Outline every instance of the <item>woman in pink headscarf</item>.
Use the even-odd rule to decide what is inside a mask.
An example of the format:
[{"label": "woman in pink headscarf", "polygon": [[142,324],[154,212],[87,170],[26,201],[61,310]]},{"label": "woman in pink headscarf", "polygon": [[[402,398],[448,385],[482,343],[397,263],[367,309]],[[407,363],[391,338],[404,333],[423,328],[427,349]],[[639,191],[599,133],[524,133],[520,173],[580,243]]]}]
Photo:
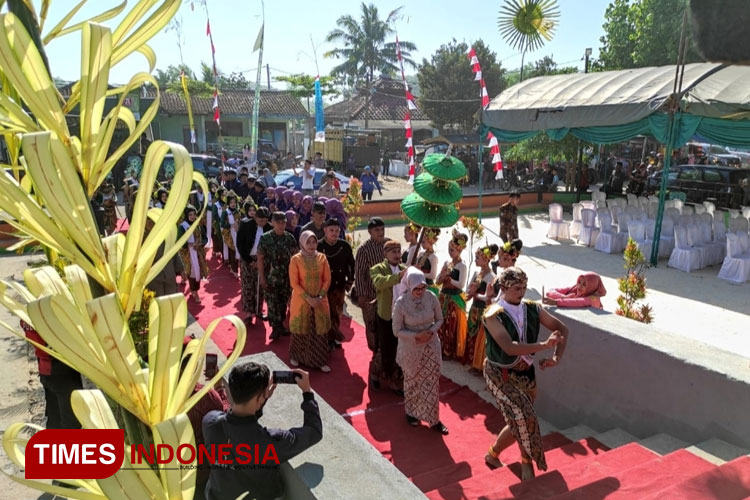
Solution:
[{"label": "woman in pink headscarf", "polygon": [[575,285],[573,287],[553,289],[547,292],[543,300],[545,304],[570,308],[593,307],[602,309],[602,304],[600,298],[606,295],[606,290],[599,275],[595,273],[587,273],[579,276]]}]

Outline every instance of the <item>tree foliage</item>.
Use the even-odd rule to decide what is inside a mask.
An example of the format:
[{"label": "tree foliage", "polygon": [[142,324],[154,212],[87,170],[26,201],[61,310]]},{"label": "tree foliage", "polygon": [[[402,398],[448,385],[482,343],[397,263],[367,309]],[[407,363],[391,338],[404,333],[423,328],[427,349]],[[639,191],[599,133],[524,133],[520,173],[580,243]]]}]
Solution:
[{"label": "tree foliage", "polygon": [[186,65],[170,65],[164,70],[156,68],[155,76],[156,80],[159,85],[160,89],[164,89],[168,87],[171,82],[179,82],[181,73],[184,69],[187,78],[191,79],[195,79],[195,75],[191,68]]},{"label": "tree foliage", "polygon": [[577,159],[579,140],[571,134],[566,135],[563,139],[556,141],[549,138],[546,133],[540,133],[533,137],[519,142],[503,152],[503,158],[507,160],[518,161],[524,162],[528,161],[545,159],[553,163],[564,162],[575,162]]},{"label": "tree foliage", "polygon": [[[348,85],[355,86],[364,83],[368,88],[378,73],[394,74],[399,71],[395,39],[386,43],[386,39],[393,39],[395,32],[391,25],[400,15],[401,7],[391,12],[384,20],[380,18],[378,8],[373,4],[368,5],[363,2],[359,21],[350,15],[341,16],[336,20],[337,28],[328,33],[325,41],[344,45],[324,53],[325,57],[332,57],[343,61],[332,69],[331,74],[345,76]],[[416,63],[410,57],[412,51],[416,50],[416,46],[411,42],[400,40],[399,42],[404,64],[411,67],[416,67]]]},{"label": "tree foliage", "polygon": [[651,323],[653,319],[653,309],[647,304],[639,304],[639,301],[645,298],[647,293],[645,273],[646,265],[644,256],[633,239],[629,238],[624,253],[626,276],[617,280],[621,295],[617,297],[618,309],[614,312],[618,315],[645,323]]},{"label": "tree foliage", "polygon": [[[247,80],[242,72],[233,72],[228,74],[224,73],[220,70],[218,70],[218,85],[219,89],[251,89],[255,87],[255,84]],[[215,85],[215,78],[212,67],[204,62],[201,62],[201,80],[212,87]]]},{"label": "tree foliage", "polygon": [[[449,43],[442,45],[431,57],[430,61],[423,59],[417,75],[421,91],[420,107],[430,118],[435,126],[440,129],[456,124],[465,130],[475,130],[477,123],[476,116],[481,102],[479,82],[475,81],[467,55],[470,47],[466,43],[453,40]],[[504,71],[497,59],[496,54],[489,49],[481,39],[473,44],[482,69],[482,74],[490,97],[497,95],[505,89]]]},{"label": "tree foliage", "polygon": [[[545,56],[533,63],[525,65],[523,73],[526,79],[541,76],[560,74],[568,74],[578,72],[578,68],[574,66],[558,67],[552,56]],[[518,70],[511,72],[507,72],[505,80],[507,88],[520,82],[520,74]]]},{"label": "tree foliage", "polygon": [[[677,60],[683,14],[687,8],[688,0],[614,0],[605,11],[604,35],[600,39],[601,45],[599,60],[594,63],[593,69],[608,70],[675,64]],[[702,60],[690,43],[686,55],[686,62],[694,62]]]},{"label": "tree foliage", "polygon": [[[300,73],[287,76],[279,76],[274,79],[277,81],[288,83],[290,93],[294,96],[300,99],[306,99],[308,110],[310,109],[310,100],[314,95],[315,76]],[[335,78],[331,76],[320,76],[321,92],[323,96],[328,95],[337,96],[341,93],[335,87]]]}]

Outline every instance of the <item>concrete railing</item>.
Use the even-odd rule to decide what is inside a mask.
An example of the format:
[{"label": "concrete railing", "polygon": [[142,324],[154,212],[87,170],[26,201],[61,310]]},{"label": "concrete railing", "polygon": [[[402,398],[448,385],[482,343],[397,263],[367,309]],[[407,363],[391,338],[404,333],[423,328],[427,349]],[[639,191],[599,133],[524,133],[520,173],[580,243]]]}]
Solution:
[{"label": "concrete railing", "polygon": [[[316,393],[323,426],[323,440],[281,466],[286,490],[284,498],[297,500],[320,499],[337,499],[379,500],[384,498],[395,499],[414,499],[425,498],[422,492],[391,463],[368,442],[342,417]],[[269,400],[265,408],[261,423],[267,427],[284,429],[301,426],[304,414],[300,408],[302,399],[301,392],[296,385],[278,385],[273,396]],[[288,370],[288,366],[270,351],[239,358],[238,362],[251,361],[264,364],[271,370]]]},{"label": "concrete railing", "polygon": [[[750,361],[746,358],[609,313],[590,309],[552,309],[569,327],[570,335],[563,361],[554,369],[538,370],[539,390],[536,406],[541,417],[560,428],[583,424],[603,432],[617,426],[641,438],[664,432],[690,443],[716,438],[744,447],[750,447]],[[672,311],[672,314],[683,314],[687,311]]]}]

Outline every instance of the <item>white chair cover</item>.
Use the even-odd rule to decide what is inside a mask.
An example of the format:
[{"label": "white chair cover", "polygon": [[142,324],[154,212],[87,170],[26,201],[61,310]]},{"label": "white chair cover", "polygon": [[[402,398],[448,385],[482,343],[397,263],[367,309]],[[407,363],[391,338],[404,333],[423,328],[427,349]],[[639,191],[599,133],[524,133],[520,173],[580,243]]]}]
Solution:
[{"label": "white chair cover", "polygon": [[619,247],[617,234],[613,231],[611,217],[608,215],[602,215],[600,218],[600,231],[596,240],[595,249],[598,251],[610,254],[621,251]]},{"label": "white chair cover", "polygon": [[721,221],[724,225],[725,223],[725,228],[728,227],[726,222],[725,221],[726,215],[726,211],[718,209],[714,211],[714,220],[717,221]]},{"label": "white chair cover", "polygon": [[741,214],[742,213],[738,210],[729,208],[728,211],[730,215],[730,218],[736,218],[740,216]]},{"label": "white chair cover", "polygon": [[676,200],[671,200],[673,201],[673,205],[681,214],[683,213],[684,203],[683,201],[679,199],[674,199]]},{"label": "white chair cover", "polygon": [[699,251],[700,255],[700,269],[709,266],[709,250],[703,241],[701,230],[699,225],[691,223],[686,226],[688,243],[693,248]]},{"label": "white chair cover", "polygon": [[726,246],[725,243],[714,241],[712,231],[712,224],[703,221],[700,225],[702,240],[703,244],[708,248],[706,265],[711,266],[722,263],[725,255],[725,250]]},{"label": "white chair cover", "polygon": [[692,216],[684,214],[679,216],[678,221],[678,225],[682,226],[686,226],[691,223],[692,223]]},{"label": "white chair cover", "polygon": [[628,228],[631,218],[627,213],[621,213],[619,217],[617,236],[617,245],[618,251],[623,251],[627,244],[628,236]]},{"label": "white chair cover", "polygon": [[668,262],[668,266],[674,268],[687,272],[691,272],[700,268],[700,251],[690,246],[687,239],[687,229],[683,226],[677,226],[674,228],[675,236],[675,247],[671,254]]},{"label": "white chair cover", "polygon": [[590,200],[584,200],[580,202],[584,209],[589,209],[594,210],[595,208],[595,202]]},{"label": "white chair cover", "polygon": [[611,215],[608,209],[604,208],[597,208],[596,213],[596,227],[601,228],[601,217],[604,216],[610,217],[610,221],[611,219]]},{"label": "white chair cover", "polygon": [[638,199],[636,195],[631,193],[629,193],[625,196],[627,196],[627,203],[628,207],[639,207],[639,204]]},{"label": "white chair cover", "polygon": [[750,206],[745,206],[743,207],[742,208],[742,216],[746,218],[746,219],[750,219]]},{"label": "white chair cover", "polygon": [[675,224],[679,221],[680,214],[678,209],[671,207],[670,208],[666,208],[664,212],[664,216],[667,217],[671,218]]},{"label": "white chair cover", "polygon": [[705,213],[706,213],[706,208],[704,205],[700,204],[701,205],[694,205],[693,207],[695,214],[699,215]]},{"label": "white chair cover", "polygon": [[744,256],[750,256],[750,236],[746,233],[741,233],[737,235],[740,243],[741,255]]},{"label": "white chair cover", "polygon": [[713,216],[712,214],[707,212],[702,212],[698,217],[701,223],[707,223],[711,225],[712,225],[713,221]]},{"label": "white chair cover", "polygon": [[609,208],[611,217],[614,224],[617,224],[619,215],[620,214],[622,209],[617,205],[614,205]]},{"label": "white chair cover", "polygon": [[655,220],[658,210],[658,200],[654,201],[650,200],[648,204],[648,210],[647,208],[649,218],[654,218]]},{"label": "white chair cover", "polygon": [[649,202],[648,198],[643,196],[639,196],[641,197],[638,197],[639,207],[643,210],[647,211]]},{"label": "white chair cover", "polygon": [[[674,231],[674,225],[671,218],[663,218],[659,242],[659,258],[669,258],[675,246]],[[653,238],[653,228],[651,228],[652,233],[650,238]]]},{"label": "white chair cover", "polygon": [[573,221],[570,226],[570,238],[577,238],[580,234],[581,229],[582,225],[581,220],[581,212],[583,208],[583,205],[579,203],[575,203],[572,205],[573,217]]},{"label": "white chair cover", "polygon": [[607,208],[606,201],[604,200],[598,200],[595,202],[595,206],[597,210],[604,208],[605,209]]},{"label": "white chair cover", "polygon": [[[665,205],[664,203],[665,209],[670,208],[676,208],[675,201],[676,200],[665,200]],[[657,200],[658,202],[658,197]]]},{"label": "white chair cover", "polygon": [[605,201],[606,199],[606,193],[601,191],[595,191],[593,192],[592,193],[592,199],[594,202],[601,201]]},{"label": "white chair cover", "polygon": [[633,220],[628,225],[628,229],[629,237],[634,240],[646,259],[650,258],[652,242],[646,239],[645,228],[645,224],[639,220]]},{"label": "white chair cover", "polygon": [[703,205],[706,209],[706,211],[712,215],[714,215],[716,209],[714,203],[709,201],[705,201],[704,200]]},{"label": "white chair cover", "polygon": [[617,198],[612,198],[605,200],[606,203],[608,208],[619,207],[619,202]]},{"label": "white chair cover", "polygon": [[550,225],[547,233],[547,237],[555,239],[569,239],[569,223],[563,220],[563,206],[557,203],[549,204],[549,209]]},{"label": "white chair cover", "polygon": [[715,218],[712,225],[713,227],[714,241],[725,243],[726,241],[726,227],[724,221]]},{"label": "white chair cover", "polygon": [[579,243],[588,246],[595,246],[596,240],[598,234],[598,230],[595,225],[596,217],[596,213],[592,210],[584,208],[582,211],[582,227],[581,232],[577,240]]},{"label": "white chair cover", "polygon": [[747,233],[749,225],[748,220],[743,217],[739,217],[730,219],[729,231],[734,233],[743,232]]},{"label": "white chair cover", "polygon": [[726,247],[727,255],[724,259],[723,263],[718,275],[719,278],[737,283],[743,283],[750,280],[750,255],[742,253],[740,237],[731,233],[726,235],[727,239]]},{"label": "white chair cover", "polygon": [[693,205],[684,205],[681,212],[684,215],[693,215],[696,213]]}]

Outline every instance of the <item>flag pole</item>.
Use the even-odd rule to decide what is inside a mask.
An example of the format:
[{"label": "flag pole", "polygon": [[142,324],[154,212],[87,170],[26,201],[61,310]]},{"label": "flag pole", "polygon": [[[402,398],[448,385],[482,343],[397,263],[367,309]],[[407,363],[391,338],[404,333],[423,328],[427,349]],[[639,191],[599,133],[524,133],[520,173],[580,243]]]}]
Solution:
[{"label": "flag pole", "polygon": [[256,85],[254,91],[253,109],[252,111],[250,155],[250,168],[257,168],[258,162],[258,136],[260,99],[262,71],[262,62],[263,54],[265,21],[264,10],[264,2],[261,0],[262,12],[262,25],[254,46],[252,51],[259,50],[256,80]]}]

